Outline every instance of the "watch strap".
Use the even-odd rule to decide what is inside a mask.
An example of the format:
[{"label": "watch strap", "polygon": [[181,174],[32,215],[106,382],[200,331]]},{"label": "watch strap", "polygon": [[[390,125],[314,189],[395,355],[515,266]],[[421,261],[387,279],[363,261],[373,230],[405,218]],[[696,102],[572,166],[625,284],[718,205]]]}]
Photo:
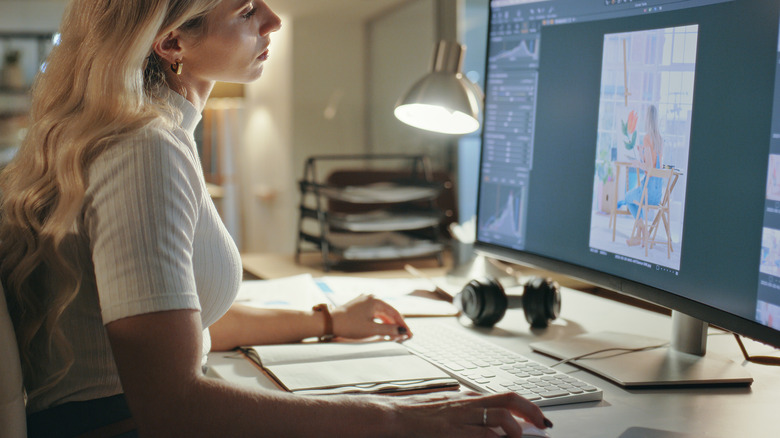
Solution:
[{"label": "watch strap", "polygon": [[334,335],[333,330],[333,320],[331,315],[327,304],[322,303],[314,306],[312,309],[315,313],[320,313],[323,315],[324,323],[324,330],[323,335],[319,336],[319,342],[329,342],[333,339]]}]

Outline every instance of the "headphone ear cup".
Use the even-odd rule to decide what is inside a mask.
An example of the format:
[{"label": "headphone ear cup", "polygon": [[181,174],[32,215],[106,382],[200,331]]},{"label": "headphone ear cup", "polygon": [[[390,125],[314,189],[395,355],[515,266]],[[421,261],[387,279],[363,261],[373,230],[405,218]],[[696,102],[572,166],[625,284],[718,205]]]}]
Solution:
[{"label": "headphone ear cup", "polygon": [[470,318],[475,325],[485,327],[490,327],[503,318],[507,308],[507,298],[503,288],[497,280],[490,278],[472,279],[455,298],[454,303],[466,316]]},{"label": "headphone ear cup", "polygon": [[526,319],[530,323],[532,327],[539,328],[544,328],[548,326],[549,322],[555,319],[559,316],[561,307],[560,288],[557,282],[547,278],[536,277],[528,281],[525,286],[522,298],[523,307]]}]

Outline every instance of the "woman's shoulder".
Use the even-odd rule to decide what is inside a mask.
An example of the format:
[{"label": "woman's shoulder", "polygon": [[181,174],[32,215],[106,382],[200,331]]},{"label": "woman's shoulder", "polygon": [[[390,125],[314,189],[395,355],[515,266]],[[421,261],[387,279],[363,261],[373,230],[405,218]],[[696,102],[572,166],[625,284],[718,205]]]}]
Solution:
[{"label": "woman's shoulder", "polygon": [[104,181],[108,179],[113,180],[120,178],[135,180],[150,178],[157,180],[181,178],[194,182],[199,178],[199,163],[194,144],[189,144],[187,139],[177,134],[176,130],[168,127],[164,123],[153,122],[128,134],[120,136],[99,155],[91,164],[89,170],[89,182]]},{"label": "woman's shoulder", "polygon": [[175,128],[168,126],[162,122],[154,121],[130,133],[119,136],[104,152],[99,159],[110,160],[135,160],[160,162],[165,161],[184,161],[193,165],[197,164],[195,147]]},{"label": "woman's shoulder", "polygon": [[117,143],[127,148],[137,148],[141,149],[146,148],[168,148],[182,150],[188,150],[189,146],[186,141],[179,133],[180,129],[163,120],[154,120],[135,131],[119,137]]}]

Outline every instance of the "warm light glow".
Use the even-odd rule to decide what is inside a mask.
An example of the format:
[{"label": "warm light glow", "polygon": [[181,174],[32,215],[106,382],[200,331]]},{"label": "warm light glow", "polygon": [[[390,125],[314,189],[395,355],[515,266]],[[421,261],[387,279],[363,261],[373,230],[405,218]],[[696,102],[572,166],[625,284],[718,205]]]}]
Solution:
[{"label": "warm light glow", "polygon": [[470,133],[476,131],[479,127],[479,121],[469,115],[459,111],[451,111],[443,107],[435,105],[421,104],[407,104],[396,107],[394,114],[401,121],[405,123],[418,128],[441,133],[461,135]]},{"label": "warm light glow", "polygon": [[432,71],[419,80],[398,100],[394,114],[401,122],[422,129],[446,134],[461,135],[470,133],[479,129],[480,103],[484,96],[476,85],[472,83],[460,73],[465,47],[455,42],[442,40],[436,47]]}]

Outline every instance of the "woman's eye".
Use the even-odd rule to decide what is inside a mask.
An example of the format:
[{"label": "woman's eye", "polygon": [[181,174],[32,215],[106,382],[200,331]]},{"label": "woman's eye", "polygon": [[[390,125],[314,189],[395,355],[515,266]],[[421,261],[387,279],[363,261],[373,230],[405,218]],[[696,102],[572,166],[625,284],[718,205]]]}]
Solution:
[{"label": "woman's eye", "polygon": [[241,18],[245,20],[249,20],[252,16],[254,16],[256,12],[256,8],[253,8],[246,13],[241,15]]}]

